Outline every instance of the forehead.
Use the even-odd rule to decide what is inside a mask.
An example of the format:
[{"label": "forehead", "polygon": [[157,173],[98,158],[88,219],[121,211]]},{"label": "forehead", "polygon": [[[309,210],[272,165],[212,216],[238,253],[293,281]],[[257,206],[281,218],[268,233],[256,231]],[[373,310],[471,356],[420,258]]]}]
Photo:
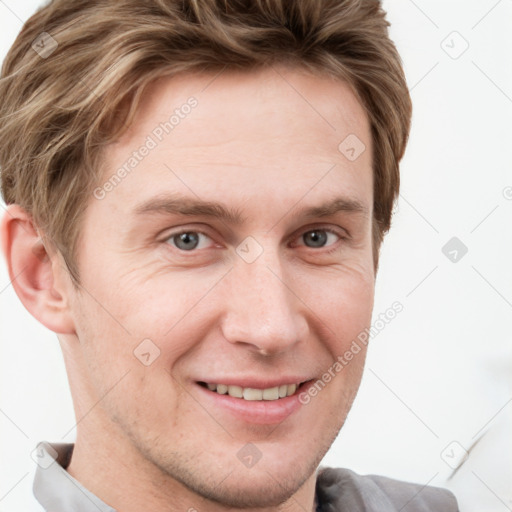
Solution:
[{"label": "forehead", "polygon": [[[113,181],[104,202],[128,205],[177,188],[196,196],[227,196],[235,189],[246,199],[251,187],[256,195],[261,183],[273,184],[272,191],[266,190],[268,201],[273,190],[278,197],[297,194],[321,179],[322,183],[312,195],[343,182],[347,192],[366,196],[356,200],[371,200],[372,181],[371,162],[371,133],[366,112],[346,82],[321,75],[313,75],[300,69],[281,66],[246,72],[201,73],[162,78],[153,83],[144,93],[131,127],[122,138],[107,149],[102,182]],[[113,175],[122,167],[121,180]]]},{"label": "forehead", "polygon": [[[348,129],[364,138],[368,133],[368,119],[364,109],[346,82],[323,74],[315,74],[300,68],[278,65],[251,71],[223,71],[216,73],[189,73],[172,77],[162,77],[151,84],[143,95],[134,124],[120,143],[129,143],[134,136],[150,133],[155,129],[154,121],[166,122],[193,97],[197,100],[197,108],[185,113],[186,124],[195,131],[196,140],[206,139],[211,144],[223,142],[225,137],[233,134],[233,127],[239,136],[260,134],[298,136],[303,140],[317,141],[322,140],[337,147],[337,143]],[[167,142],[178,144],[185,141],[180,135],[188,138],[187,130],[176,128],[183,123],[175,121],[172,136]],[[269,137],[262,137],[265,143],[269,143]],[[211,130],[213,122],[216,130]],[[184,119],[180,114],[180,121]]]}]

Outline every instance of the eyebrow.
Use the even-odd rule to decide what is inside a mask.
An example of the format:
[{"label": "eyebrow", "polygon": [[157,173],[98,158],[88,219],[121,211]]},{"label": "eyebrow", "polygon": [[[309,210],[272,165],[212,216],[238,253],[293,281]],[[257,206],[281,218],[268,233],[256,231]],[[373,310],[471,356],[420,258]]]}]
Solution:
[{"label": "eyebrow", "polygon": [[[169,214],[189,216],[199,216],[215,218],[234,225],[241,225],[246,219],[238,209],[230,208],[221,203],[186,197],[175,195],[166,195],[150,199],[137,206],[134,211],[137,215],[158,214]],[[293,214],[297,217],[326,217],[334,215],[339,212],[344,212],[352,214],[360,214],[364,216],[368,216],[368,208],[358,200],[344,197],[336,197],[316,206],[309,206]]]}]

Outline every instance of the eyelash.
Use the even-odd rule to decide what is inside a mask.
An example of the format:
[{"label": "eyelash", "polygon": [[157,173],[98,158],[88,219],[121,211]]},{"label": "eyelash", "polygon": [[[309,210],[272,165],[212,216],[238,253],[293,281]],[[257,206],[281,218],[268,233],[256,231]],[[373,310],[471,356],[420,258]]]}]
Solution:
[{"label": "eyelash", "polygon": [[[340,241],[347,240],[350,238],[347,234],[343,234],[337,230],[331,228],[319,226],[313,226],[300,234],[299,238],[303,236],[307,233],[317,230],[322,231],[333,234],[339,237]],[[185,229],[171,233],[165,237],[164,242],[166,243],[174,237],[181,234],[186,233],[195,233],[203,235],[209,238],[213,241],[213,238],[205,232],[198,229],[190,228],[192,229]],[[323,247],[318,248],[319,250],[324,249],[324,254],[329,254],[339,249],[339,248],[337,243],[333,243],[328,250]],[[193,253],[197,251],[197,248],[189,251],[182,250],[176,247],[172,246],[174,249],[180,253],[186,253],[188,252]],[[304,245],[303,246],[309,249],[316,249],[313,247],[308,247]]]}]

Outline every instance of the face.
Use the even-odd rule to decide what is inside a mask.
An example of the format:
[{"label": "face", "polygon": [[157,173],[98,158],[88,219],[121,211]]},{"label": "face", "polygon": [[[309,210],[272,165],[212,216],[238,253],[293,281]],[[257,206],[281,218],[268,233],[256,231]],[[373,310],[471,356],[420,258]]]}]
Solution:
[{"label": "face", "polygon": [[[147,93],[130,131],[106,150],[104,175],[84,215],[78,254],[81,285],[71,298],[70,306],[79,343],[67,343],[79,370],[72,386],[81,393],[78,403],[99,403],[89,415],[115,449],[110,456],[139,458],[138,472],[156,472],[211,500],[231,506],[262,506],[280,503],[291,495],[311,476],[342,426],[359,385],[365,354],[364,346],[341,370],[334,364],[370,322],[373,300],[371,135],[365,112],[345,83],[291,69],[280,68],[247,73],[224,72],[220,75],[194,75],[161,79]],[[354,152],[340,144],[351,133],[359,138]]]}]

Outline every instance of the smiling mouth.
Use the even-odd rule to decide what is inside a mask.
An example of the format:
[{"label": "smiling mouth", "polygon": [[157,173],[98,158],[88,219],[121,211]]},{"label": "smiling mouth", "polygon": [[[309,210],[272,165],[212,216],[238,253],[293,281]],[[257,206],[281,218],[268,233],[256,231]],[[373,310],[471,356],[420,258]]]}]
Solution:
[{"label": "smiling mouth", "polygon": [[217,384],[213,383],[199,382],[200,385],[213,392],[223,395],[228,395],[234,398],[238,398],[248,401],[270,401],[277,400],[294,395],[299,387],[304,383],[285,384],[269,388],[261,389],[245,387],[234,385]]}]

